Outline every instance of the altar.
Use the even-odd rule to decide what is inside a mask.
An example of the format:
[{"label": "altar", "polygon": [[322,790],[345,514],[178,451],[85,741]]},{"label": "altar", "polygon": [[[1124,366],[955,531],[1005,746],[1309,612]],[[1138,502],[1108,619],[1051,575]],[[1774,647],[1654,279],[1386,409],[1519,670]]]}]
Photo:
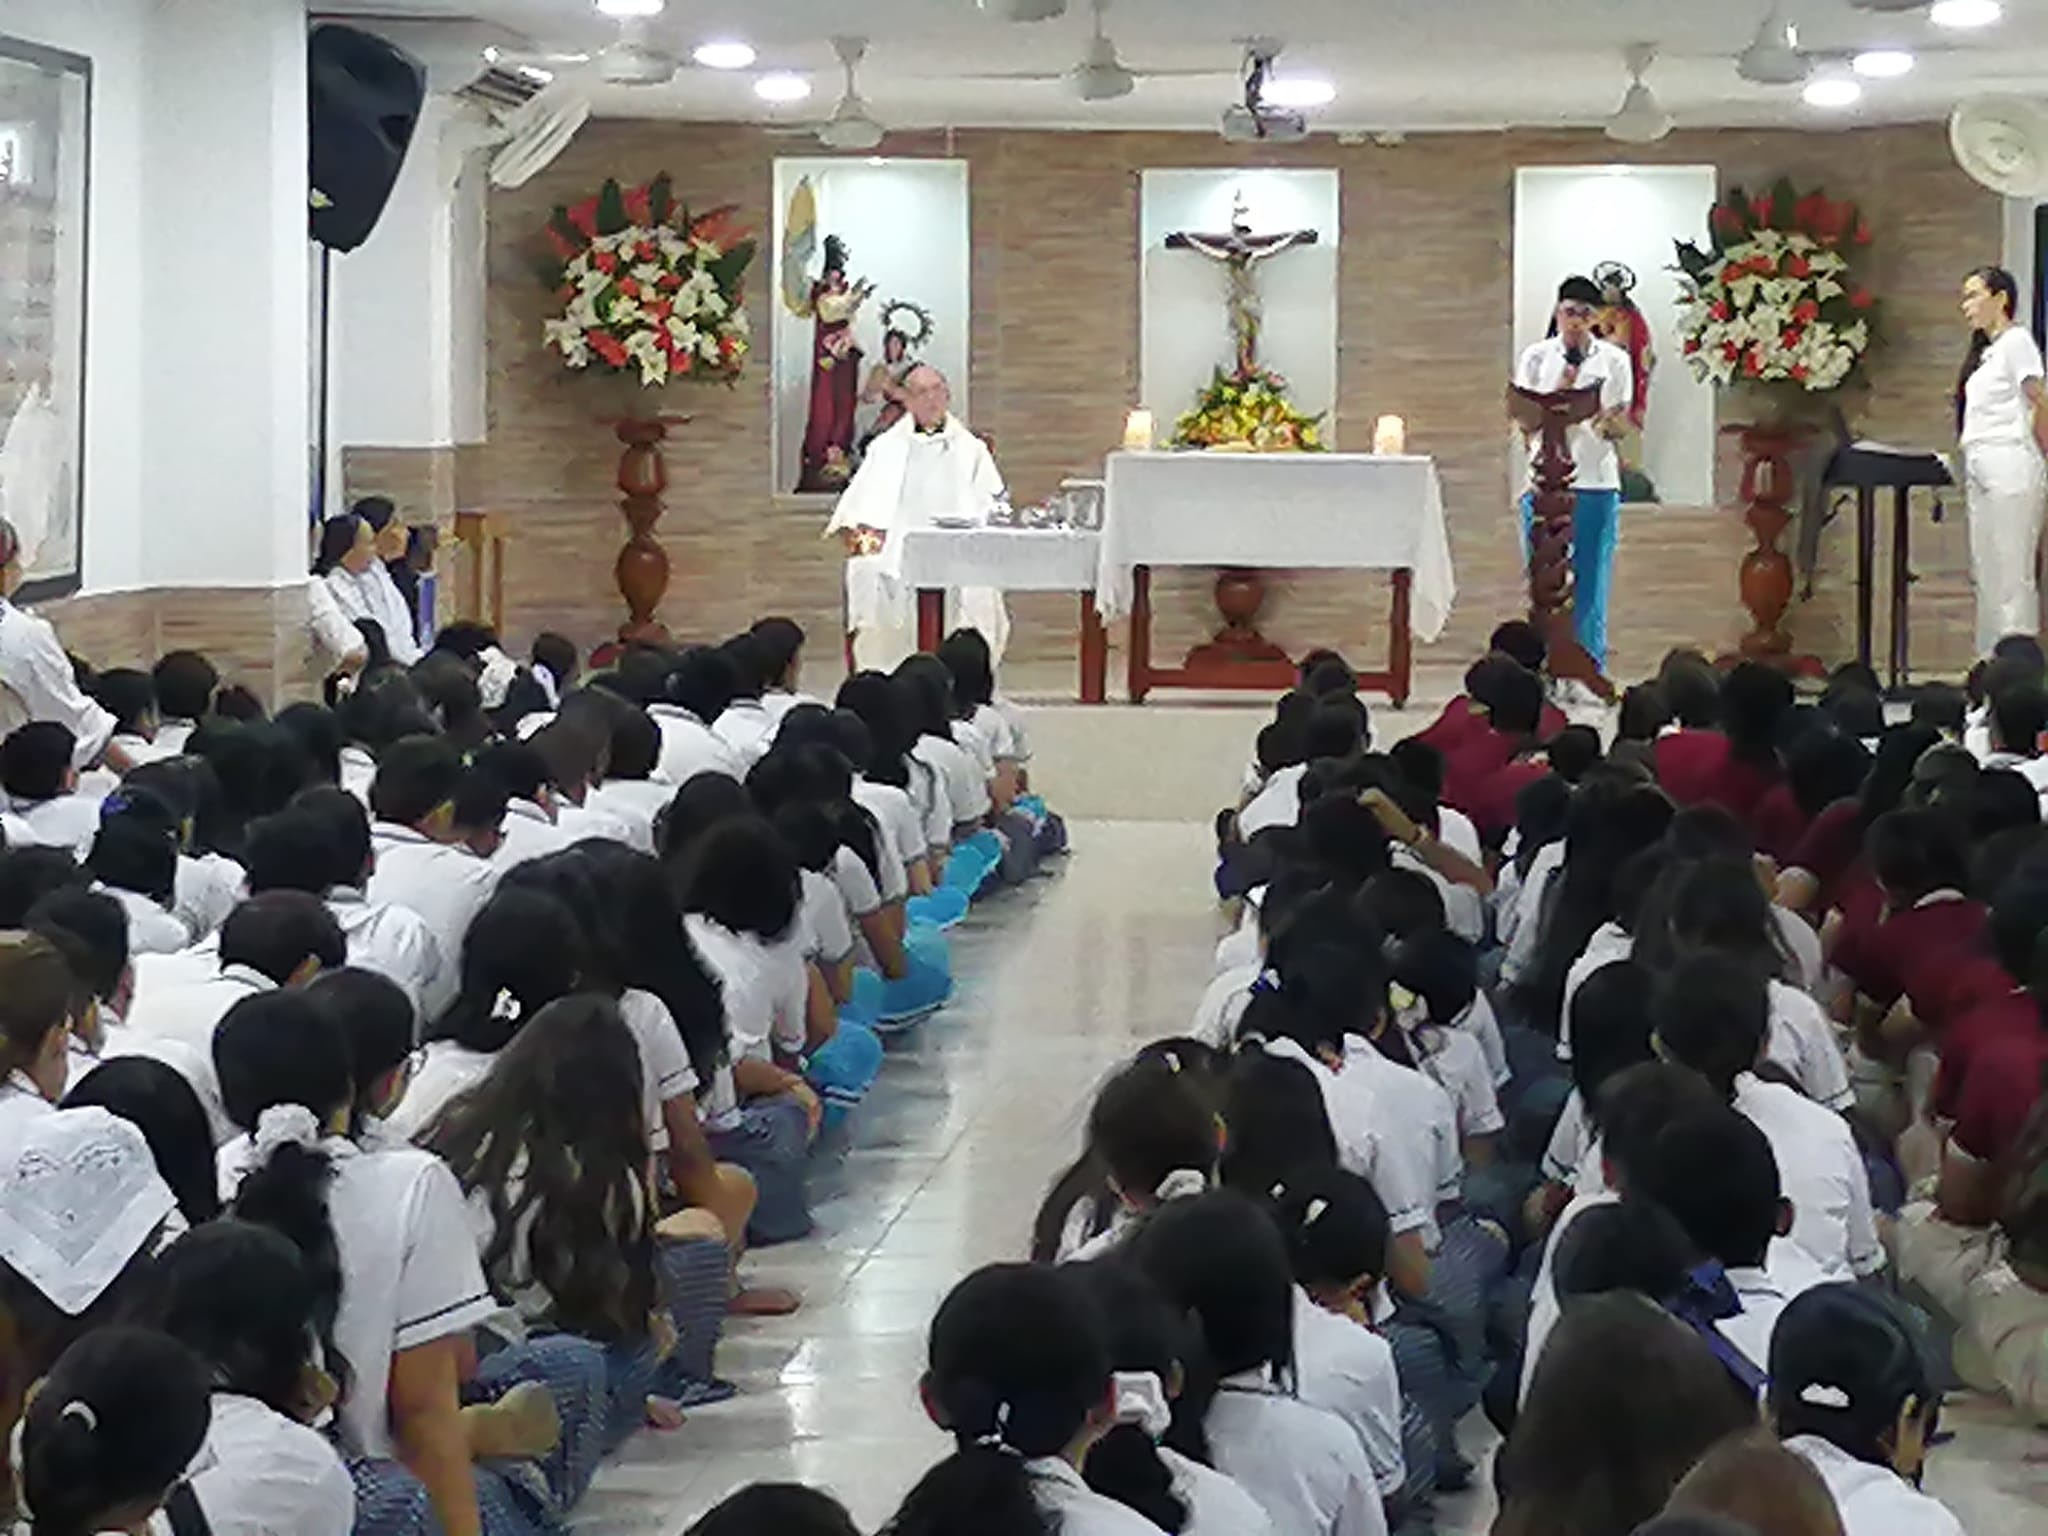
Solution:
[{"label": "altar", "polygon": [[1151,660],[1150,574],[1154,567],[1383,570],[1393,573],[1387,669],[1360,675],[1360,685],[1385,692],[1400,706],[1412,692],[1412,642],[1440,636],[1455,598],[1455,581],[1438,473],[1425,455],[1123,452],[1109,456],[1095,598],[1103,618],[1130,617],[1129,692],[1134,703],[1156,688],[1285,690],[1296,682],[1294,664],[1244,624],[1193,652],[1183,667],[1157,667]]}]

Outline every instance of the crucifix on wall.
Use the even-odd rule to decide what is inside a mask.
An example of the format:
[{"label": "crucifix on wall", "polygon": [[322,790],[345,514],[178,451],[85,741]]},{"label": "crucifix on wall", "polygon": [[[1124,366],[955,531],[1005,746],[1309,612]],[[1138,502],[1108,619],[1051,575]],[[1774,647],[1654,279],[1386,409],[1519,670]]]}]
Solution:
[{"label": "crucifix on wall", "polygon": [[1229,324],[1239,378],[1256,373],[1263,312],[1255,271],[1257,263],[1292,249],[1318,244],[1319,231],[1303,230],[1261,235],[1252,233],[1249,209],[1241,188],[1234,196],[1230,230],[1226,233],[1172,232],[1163,242],[1167,249],[1190,250],[1224,265],[1227,274]]}]

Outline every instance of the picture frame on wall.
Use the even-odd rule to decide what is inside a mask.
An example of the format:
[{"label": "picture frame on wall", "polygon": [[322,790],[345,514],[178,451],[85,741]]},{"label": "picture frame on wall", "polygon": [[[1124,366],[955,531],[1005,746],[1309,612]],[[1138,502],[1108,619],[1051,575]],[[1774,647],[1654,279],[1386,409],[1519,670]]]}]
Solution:
[{"label": "picture frame on wall", "polygon": [[81,586],[85,528],[85,404],[88,232],[93,74],[90,59],[0,35],[0,511],[21,535],[25,578],[17,598],[27,602],[69,595]]}]

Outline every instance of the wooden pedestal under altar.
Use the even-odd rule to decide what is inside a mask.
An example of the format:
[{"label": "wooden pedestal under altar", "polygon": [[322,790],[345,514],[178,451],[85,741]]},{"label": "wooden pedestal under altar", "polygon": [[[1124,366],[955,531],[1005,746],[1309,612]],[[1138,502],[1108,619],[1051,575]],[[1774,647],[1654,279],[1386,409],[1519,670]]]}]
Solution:
[{"label": "wooden pedestal under altar", "polygon": [[[1441,633],[1454,597],[1455,585],[1439,481],[1433,460],[1413,455],[1168,453],[1122,452],[1109,456],[1097,602],[1105,619],[1130,615],[1129,690],[1134,703],[1156,688],[1282,691],[1295,682],[1295,662],[1256,630],[1257,609],[1264,593],[1258,569],[1384,570],[1393,573],[1387,669],[1359,675],[1361,684],[1404,704],[1412,689],[1412,639],[1433,640]],[[1150,574],[1153,568],[1222,567],[1216,597],[1226,625],[1213,640],[1195,648],[1180,667],[1156,667],[1151,660]]]}]

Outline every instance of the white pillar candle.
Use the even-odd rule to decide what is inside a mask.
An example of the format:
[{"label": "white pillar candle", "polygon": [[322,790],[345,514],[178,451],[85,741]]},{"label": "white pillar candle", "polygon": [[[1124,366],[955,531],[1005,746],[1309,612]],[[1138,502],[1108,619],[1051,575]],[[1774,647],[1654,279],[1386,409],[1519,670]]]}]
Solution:
[{"label": "white pillar candle", "polygon": [[1373,441],[1373,452],[1377,455],[1403,455],[1406,451],[1405,421],[1399,415],[1383,415],[1377,419]]},{"label": "white pillar candle", "polygon": [[1153,447],[1155,426],[1153,412],[1139,407],[1130,411],[1127,417],[1123,443],[1124,448],[1129,451],[1148,451]]}]

